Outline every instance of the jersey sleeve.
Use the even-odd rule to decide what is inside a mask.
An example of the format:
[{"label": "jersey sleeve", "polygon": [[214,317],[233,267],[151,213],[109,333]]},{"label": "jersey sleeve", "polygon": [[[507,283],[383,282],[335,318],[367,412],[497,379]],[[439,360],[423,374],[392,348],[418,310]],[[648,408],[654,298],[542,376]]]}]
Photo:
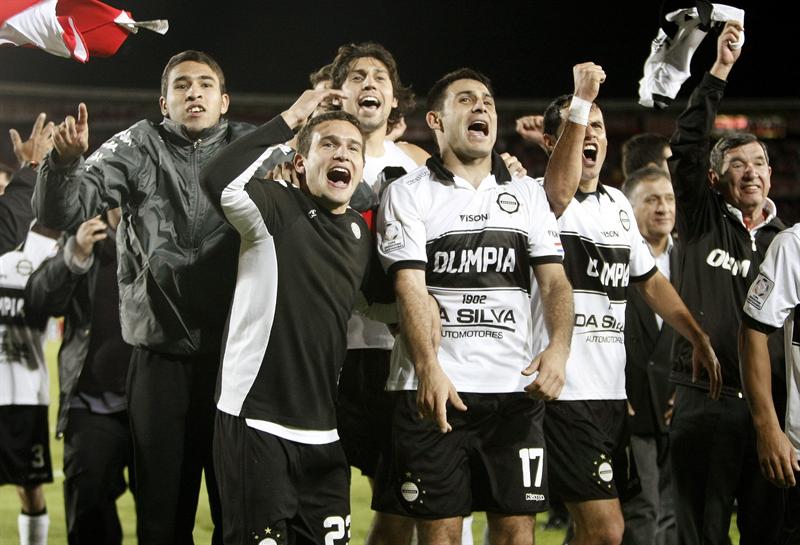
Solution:
[{"label": "jersey sleeve", "polygon": [[633,211],[626,198],[620,194],[620,199],[625,199],[624,204],[627,205],[620,208],[620,215],[628,215],[630,228],[628,232],[629,233],[630,253],[630,282],[641,282],[646,280],[657,272],[657,267],[654,259],[646,242],[640,232]]},{"label": "jersey sleeve", "polygon": [[557,221],[549,205],[543,188],[534,181],[530,181],[528,185],[531,195],[530,216],[529,253],[532,265],[536,265],[548,263],[559,263],[563,262],[564,252],[560,238]]},{"label": "jersey sleeve", "polygon": [[784,232],[777,235],[770,246],[756,278],[750,287],[743,308],[745,322],[755,329],[768,333],[782,326],[789,313],[800,303],[800,240],[794,232]]},{"label": "jersey sleeve", "polygon": [[[262,181],[253,177],[259,167],[281,144],[292,136],[292,132],[281,117],[277,115],[274,119],[228,145],[211,160],[201,173],[200,181],[212,204],[221,212],[223,217],[238,231],[243,240],[254,242],[268,237],[274,230],[275,213],[274,202],[276,195],[273,190],[288,189],[288,183],[281,181]],[[281,187],[272,187],[267,184],[277,184]]]},{"label": "jersey sleeve", "polygon": [[418,198],[418,181],[410,185],[401,180],[390,185],[385,193],[378,213],[377,230],[377,244],[380,260],[385,270],[391,274],[400,269],[409,268],[425,270],[427,263],[426,243],[427,239],[424,218]]}]

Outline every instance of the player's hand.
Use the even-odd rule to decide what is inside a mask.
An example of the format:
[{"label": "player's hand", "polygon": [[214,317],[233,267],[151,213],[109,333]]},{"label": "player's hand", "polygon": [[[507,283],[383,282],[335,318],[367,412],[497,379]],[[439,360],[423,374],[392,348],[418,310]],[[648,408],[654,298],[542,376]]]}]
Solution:
[{"label": "player's hand", "polygon": [[342,101],[348,97],[348,94],[341,90],[337,89],[309,89],[304,92],[288,110],[284,111],[281,115],[284,119],[290,128],[295,129],[302,125],[320,104],[326,101],[330,101],[335,106],[340,106]]},{"label": "player's hand", "polygon": [[40,113],[35,120],[29,139],[23,142],[18,131],[12,128],[8,131],[11,139],[14,153],[20,164],[31,162],[41,162],[53,146],[54,122],[46,122],[46,113]]},{"label": "player's hand", "polygon": [[107,238],[107,226],[100,216],[96,216],[82,223],[77,230],[75,237],[75,245],[74,252],[77,258],[81,261],[85,261],[92,253],[94,244],[99,241]]},{"label": "player's hand", "polygon": [[757,432],[757,452],[762,473],[767,480],[779,487],[792,487],[796,485],[795,472],[800,472],[800,466],[795,449],[786,435],[778,427],[774,427],[763,433]]},{"label": "player's hand", "polygon": [[521,117],[516,120],[515,130],[522,138],[525,142],[537,145],[541,148],[546,151],[546,147],[544,141],[544,128],[543,130],[544,118],[542,115],[530,115]]},{"label": "player's hand", "polygon": [[533,360],[529,366],[521,372],[524,376],[531,376],[536,374],[535,379],[532,383],[525,387],[525,391],[529,393],[534,398],[547,401],[557,399],[565,383],[565,372],[569,351],[568,347],[555,346],[551,344]]},{"label": "player's hand", "polygon": [[276,166],[272,169],[266,172],[265,179],[270,180],[282,180],[295,186],[296,187],[300,187],[300,180],[292,162],[285,162]]},{"label": "player's hand", "polygon": [[443,434],[453,430],[447,419],[447,405],[448,401],[456,410],[466,411],[467,407],[461,399],[452,383],[437,362],[427,367],[426,371],[417,373],[418,378],[417,405],[420,418],[433,421]]},{"label": "player's hand", "polygon": [[707,335],[702,334],[699,340],[693,341],[692,366],[692,383],[700,379],[701,371],[704,368],[708,376],[709,384],[709,397],[715,400],[719,399],[722,386],[722,382],[721,367]]},{"label": "player's hand", "polygon": [[54,146],[58,154],[57,160],[60,165],[67,165],[75,161],[80,157],[88,150],[89,140],[88,109],[84,103],[80,103],[78,109],[78,115],[77,119],[70,115],[58,126],[54,133]]},{"label": "player's hand", "polygon": [[717,41],[717,55],[716,62],[726,66],[732,66],[738,59],[741,54],[741,47],[732,47],[733,44],[739,43],[741,39],[741,35],[744,30],[740,22],[736,21],[727,21]]},{"label": "player's hand", "polygon": [[670,426],[674,413],[674,407],[676,395],[674,391],[667,401],[667,408],[663,415],[664,421],[666,426]]},{"label": "player's hand", "polygon": [[523,166],[516,156],[514,156],[506,152],[505,152],[500,155],[510,173],[515,177],[523,177],[527,175],[527,170]]},{"label": "player's hand", "polygon": [[387,130],[386,139],[396,143],[403,135],[407,129],[407,125],[404,117],[401,117],[391,128],[390,130]]},{"label": "player's hand", "polygon": [[573,74],[575,86],[574,92],[574,96],[592,102],[598,97],[600,85],[606,80],[606,75],[601,66],[591,62],[578,64],[573,67]]}]

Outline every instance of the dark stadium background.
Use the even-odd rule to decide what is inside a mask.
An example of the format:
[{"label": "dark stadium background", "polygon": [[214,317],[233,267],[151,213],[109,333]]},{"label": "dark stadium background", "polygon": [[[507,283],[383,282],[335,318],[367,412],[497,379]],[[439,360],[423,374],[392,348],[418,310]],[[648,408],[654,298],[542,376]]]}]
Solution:
[{"label": "dark stadium background", "polygon": [[[438,75],[465,65],[484,71],[492,78],[499,101],[500,123],[498,147],[518,154],[534,175],[543,172],[546,159],[540,150],[524,146],[513,130],[514,118],[527,113],[540,113],[551,97],[572,90],[572,64],[589,60],[602,64],[608,76],[600,95],[608,127],[610,147],[603,179],[613,184],[620,184],[619,146],[629,136],[646,130],[670,134],[675,118],[692,86],[714,58],[714,37],[708,36],[693,59],[692,75],[673,106],[660,113],[637,106],[638,80],[662,11],[693,4],[689,1],[584,2],[374,1],[331,2],[251,0],[217,2],[105,0],[112,5],[131,11],[135,19],[169,18],[171,28],[165,37],[145,31],[129,38],[116,56],[82,64],[34,50],[0,47],[0,161],[14,161],[5,131],[9,127],[26,128],[40,109],[59,121],[83,99],[89,104],[93,146],[142,117],[159,117],[156,104],[161,69],[171,54],[184,49],[203,49],[216,57],[224,69],[232,99],[231,117],[260,122],[282,110],[307,84],[308,73],[330,61],[341,43],[373,39],[382,42],[397,58],[403,78],[422,98]],[[732,74],[722,113],[732,116],[720,121],[719,127],[744,127],[759,134],[768,142],[774,170],[772,196],[778,201],[780,214],[791,223],[800,219],[800,103],[796,81],[797,29],[785,3],[730,2],[745,8],[746,45]],[[406,138],[432,149],[420,112],[409,116]]]}]

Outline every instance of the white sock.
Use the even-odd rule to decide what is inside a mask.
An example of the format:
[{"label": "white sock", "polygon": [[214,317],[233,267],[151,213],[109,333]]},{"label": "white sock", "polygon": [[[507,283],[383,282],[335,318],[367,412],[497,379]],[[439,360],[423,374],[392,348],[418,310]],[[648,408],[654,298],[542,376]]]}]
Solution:
[{"label": "white sock", "polygon": [[20,545],[47,545],[47,540],[49,524],[49,517],[47,512],[37,515],[29,515],[22,513],[18,516],[18,529],[20,540]]},{"label": "white sock", "polygon": [[461,545],[473,545],[473,538],[472,529],[473,515],[466,516],[462,520],[462,534]]}]

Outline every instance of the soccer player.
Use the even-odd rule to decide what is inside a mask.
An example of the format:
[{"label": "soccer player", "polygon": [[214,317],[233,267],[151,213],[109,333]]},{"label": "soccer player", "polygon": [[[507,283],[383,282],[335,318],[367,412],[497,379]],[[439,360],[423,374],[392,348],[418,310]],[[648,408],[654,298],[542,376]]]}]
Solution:
[{"label": "soccer player", "polygon": [[[676,343],[672,379],[677,383],[674,415],[669,433],[679,541],[688,545],[726,543],[734,501],[738,504],[737,520],[742,544],[774,544],[780,534],[782,507],[781,491],[770,485],[759,470],[755,436],[747,404],[742,395],[736,340],[741,320],[741,308],[770,242],[785,226],[776,216],[775,204],[768,198],[771,172],[766,147],[753,134],[726,134],[709,150],[710,135],[729,74],[742,50],[729,46],[741,38],[742,24],[729,20],[718,39],[716,60],[690,97],[686,110],[680,114],[670,145],[673,153],[670,164],[677,205],[677,228],[681,244],[680,294],[694,315],[704,322],[722,366],[723,387],[720,402],[710,404],[706,397],[708,383],[692,379],[688,347],[680,338]],[[773,374],[781,380],[782,354],[780,347],[772,351]]]},{"label": "soccer player", "polygon": [[[396,62],[391,53],[377,42],[341,45],[331,66],[332,86],[347,92],[347,97],[342,102],[342,109],[358,119],[365,138],[365,161],[363,178],[352,204],[370,215],[374,213],[382,186],[424,163],[430,154],[413,144],[392,142],[386,138],[389,121],[401,119],[414,105],[414,93],[402,84]],[[389,357],[395,340],[387,325],[364,315],[360,305],[348,322],[348,350],[339,384],[337,415],[342,443],[350,465],[359,468],[373,486],[379,455],[389,450],[391,423],[391,399],[384,389],[389,370]],[[414,522],[391,514],[376,512],[366,539],[370,545],[389,542],[403,544],[410,543]]]},{"label": "soccer player", "polygon": [[[547,508],[547,486],[543,471],[546,460],[542,429],[543,399],[556,397],[561,389],[572,324],[571,293],[561,263],[562,255],[556,224],[544,191],[530,179],[512,178],[501,157],[492,151],[496,140],[497,118],[489,79],[474,70],[462,69],[443,76],[430,90],[426,119],[435,136],[440,154],[388,187],[378,218],[379,254],[393,279],[400,309],[402,334],[395,345],[387,388],[396,392],[391,460],[385,460],[389,471],[379,470],[372,506],[377,510],[415,517],[421,544],[461,542],[462,518],[473,511],[487,511],[490,541],[494,543],[532,543],[535,513]],[[540,292],[552,343],[538,355],[530,350],[530,314],[531,268]],[[430,340],[432,324],[427,310],[428,292],[439,302],[442,328],[441,347],[436,352]]]},{"label": "soccer player", "polygon": [[[795,545],[800,543],[800,488],[797,484],[800,477],[800,330],[797,326],[797,310],[800,306],[800,223],[775,236],[761,265],[759,273],[749,290],[744,303],[744,313],[739,335],[739,347],[743,384],[756,432],[758,458],[763,476],[777,487],[786,488],[783,533],[780,543]],[[785,415],[785,431],[780,428],[783,415],[777,415],[771,387],[771,367],[768,340],[768,335],[782,326],[785,330],[787,374],[787,403]]]},{"label": "soccer player", "polygon": [[211,456],[214,411],[213,394],[219,363],[220,344],[235,275],[236,234],[213,209],[199,187],[198,170],[225,145],[252,127],[223,119],[229,104],[223,71],[213,58],[199,51],[185,51],[170,58],[162,73],[159,106],[164,118],[160,123],[143,120],[114,136],[84,161],[89,141],[88,109],[81,103],[77,119],[69,115],[55,133],[55,149],[41,165],[34,200],[37,217],[46,225],[61,229],[70,229],[110,208],[122,207],[123,219],[118,241],[121,328],[124,341],[134,346],[127,392],[137,478],[135,483],[138,539],[144,544],[191,544],[201,478],[204,471],[215,532],[214,543],[220,543],[220,509]]},{"label": "soccer player", "polygon": [[[549,461],[548,469],[553,500],[565,501],[575,524],[575,539],[569,543],[582,545],[590,543],[619,544],[622,538],[624,525],[618,496],[626,491],[627,456],[624,326],[627,288],[630,282],[637,287],[646,303],[670,325],[691,341],[695,373],[699,374],[701,365],[709,371],[713,385],[719,388],[719,366],[708,340],[669,282],[657,269],[646,244],[639,232],[633,210],[622,192],[599,182],[601,169],[606,156],[607,144],[603,115],[595,100],[606,75],[601,67],[591,62],[574,66],[575,93],[556,98],[544,113],[545,143],[551,153],[543,182],[554,192],[574,193],[575,197],[558,220],[565,254],[564,265],[573,288],[575,309],[575,325],[566,372],[566,383],[558,399],[547,404],[545,423]],[[538,326],[533,339],[547,338]]]},{"label": "soccer player", "polygon": [[5,193],[0,192],[0,284],[5,300],[0,311],[0,484],[15,484],[21,503],[21,512],[17,520],[21,545],[43,545],[47,543],[49,522],[42,483],[52,482],[48,419],[49,381],[43,350],[43,332],[47,316],[24,313],[24,288],[32,272],[54,247],[54,242],[38,228],[36,233],[28,231],[33,218],[30,201],[36,178],[36,167],[52,147],[53,122],[47,123],[45,114],[41,112],[34,123],[30,138],[23,141],[16,130],[10,130],[14,152],[21,166],[12,175]]},{"label": "soccer player", "polygon": [[251,176],[275,144],[287,141],[323,99],[343,96],[337,89],[307,90],[289,110],[229,146],[203,170],[202,183],[215,207],[240,234],[238,275],[226,333],[218,388],[214,454],[223,505],[225,543],[265,542],[278,544],[309,543],[346,544],[349,540],[349,468],[337,435],[335,407],[337,384],[346,346],[346,329],[359,289],[363,287],[373,245],[368,226],[359,213],[347,205],[363,173],[364,141],[357,119],[340,110],[316,115],[302,127],[293,164],[300,178],[300,189],[283,181],[262,180]]}]

